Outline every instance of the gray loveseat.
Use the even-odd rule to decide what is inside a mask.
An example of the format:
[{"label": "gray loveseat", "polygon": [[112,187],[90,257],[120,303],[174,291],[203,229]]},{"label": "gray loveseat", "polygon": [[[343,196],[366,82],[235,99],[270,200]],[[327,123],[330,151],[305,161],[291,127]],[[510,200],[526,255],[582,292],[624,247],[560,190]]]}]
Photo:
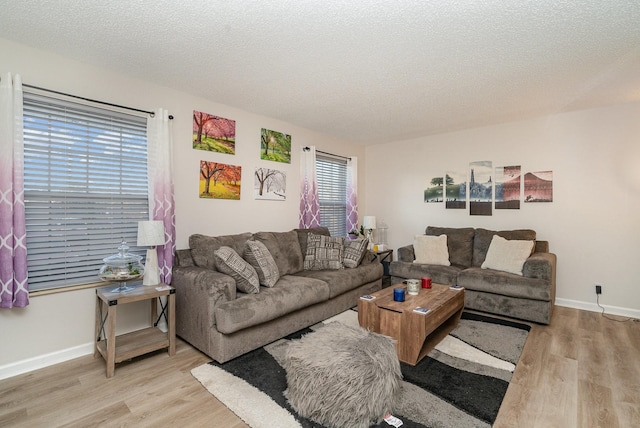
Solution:
[{"label": "gray loveseat", "polygon": [[[176,288],[176,331],[179,336],[220,363],[224,362],[335,315],[356,305],[358,297],[381,289],[382,283],[383,267],[374,254],[367,250],[363,252],[362,260],[356,267],[339,269],[305,270],[304,263],[307,247],[308,234],[329,236],[327,228],[297,229],[287,232],[261,232],[213,237],[201,235],[192,235],[189,240],[190,249],[178,250],[173,271],[172,285]],[[262,242],[274,260],[279,274],[277,282],[271,287],[260,286],[257,293],[252,294],[239,291],[235,279],[217,269],[214,252],[222,247],[230,247],[242,256],[249,240]]]},{"label": "gray loveseat", "polygon": [[[446,235],[450,266],[414,263],[415,257],[413,244],[398,249],[398,261],[391,262],[389,269],[393,284],[412,278],[417,279],[429,275],[437,283],[451,285],[455,284],[465,287],[465,307],[472,309],[535,322],[548,325],[554,307],[556,280],[556,255],[549,252],[549,243],[545,241],[537,241],[535,230],[494,231],[478,228],[446,228],[429,226],[424,234],[433,236]],[[498,270],[481,268],[494,235],[500,236],[508,240],[530,240],[535,242],[533,253],[525,261],[522,270],[522,276]]]}]

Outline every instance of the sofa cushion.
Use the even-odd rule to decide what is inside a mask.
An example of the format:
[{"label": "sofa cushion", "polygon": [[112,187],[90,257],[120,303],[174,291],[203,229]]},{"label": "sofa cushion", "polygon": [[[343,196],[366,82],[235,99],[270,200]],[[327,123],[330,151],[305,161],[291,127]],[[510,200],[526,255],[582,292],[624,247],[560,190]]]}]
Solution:
[{"label": "sofa cushion", "polygon": [[263,288],[259,294],[243,295],[234,300],[219,304],[214,311],[217,328],[221,333],[230,334],[246,328],[265,323],[295,311],[329,299],[329,289],[327,284],[317,279],[285,275],[271,288]]},{"label": "sofa cushion", "polygon": [[528,229],[497,231],[495,231],[479,228],[475,232],[475,236],[473,240],[473,261],[472,266],[476,267],[480,267],[484,261],[493,237],[496,234],[508,240],[527,240],[536,241],[536,231]]},{"label": "sofa cushion", "polygon": [[452,265],[463,267],[470,267],[472,264],[472,259],[474,238],[475,230],[472,228],[456,228],[438,227],[428,226],[425,232],[426,235],[438,236],[443,234],[447,235],[447,243],[449,254],[449,260]]},{"label": "sofa cushion", "polygon": [[534,247],[534,241],[520,240],[508,240],[498,235],[494,235],[488,250],[485,260],[480,267],[483,269],[491,269],[503,271],[523,276],[523,265],[527,259],[531,254]]},{"label": "sofa cushion", "polygon": [[414,263],[431,264],[435,265],[450,266],[449,255],[447,244],[447,235],[443,235],[436,236],[420,235],[415,236],[413,245],[415,254],[415,258]]},{"label": "sofa cushion", "polygon": [[244,255],[245,260],[256,270],[260,284],[266,287],[273,287],[280,277],[277,265],[266,247],[261,241],[249,240],[246,244]]},{"label": "sofa cushion", "polygon": [[214,256],[214,252],[222,246],[226,246],[232,248],[239,254],[243,254],[244,246],[247,240],[251,239],[251,233],[244,233],[235,235],[226,235],[214,237],[198,234],[194,234],[189,237],[189,246],[191,250],[191,255],[196,266],[212,269],[216,269],[216,265]]},{"label": "sofa cushion", "polygon": [[343,264],[344,238],[340,237],[333,237],[322,235],[316,235],[310,232],[308,235],[307,249],[303,265],[305,270],[343,269]]},{"label": "sofa cushion", "polygon": [[286,232],[259,232],[254,235],[254,239],[262,242],[266,247],[274,259],[278,268],[280,276],[286,275],[298,272],[303,269],[303,257],[298,240],[297,233],[293,230]]},{"label": "sofa cushion", "polygon": [[333,298],[358,287],[381,279],[383,274],[383,268],[382,264],[378,262],[367,264],[363,263],[356,268],[335,270],[307,270],[299,272],[294,276],[298,277],[313,278],[324,281],[328,286],[330,293],[329,297]]},{"label": "sofa cushion", "polygon": [[368,239],[357,239],[355,240],[345,240],[344,243],[343,266],[347,268],[354,268],[358,266],[361,262],[367,249],[369,241]]},{"label": "sofa cushion", "polygon": [[318,235],[330,236],[330,232],[328,228],[320,226],[322,227],[317,227],[302,229],[293,229],[296,231],[302,255],[306,255],[307,248],[308,234],[311,233]]},{"label": "sofa cushion", "polygon": [[213,252],[216,262],[216,266],[217,270],[234,278],[236,282],[236,287],[241,291],[247,293],[258,293],[260,288],[258,276],[254,268],[247,262],[239,256],[237,252],[230,247],[224,246]]},{"label": "sofa cushion", "polygon": [[505,272],[492,270],[486,270],[478,267],[474,267],[463,270],[459,274],[457,280],[459,285],[471,290],[485,292],[512,297],[546,301],[550,301],[551,297],[551,288],[548,280],[540,279],[528,278]]}]

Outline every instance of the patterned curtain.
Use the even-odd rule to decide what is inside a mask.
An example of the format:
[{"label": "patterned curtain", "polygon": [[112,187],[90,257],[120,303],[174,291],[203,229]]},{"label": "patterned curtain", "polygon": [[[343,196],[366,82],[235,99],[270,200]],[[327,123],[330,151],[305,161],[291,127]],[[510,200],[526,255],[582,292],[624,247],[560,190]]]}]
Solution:
[{"label": "patterned curtain", "polygon": [[299,224],[299,228],[308,228],[320,226],[320,214],[317,185],[316,164],[316,151],[315,146],[311,146],[302,148],[301,163],[301,176],[300,201]]},{"label": "patterned curtain", "polygon": [[357,229],[358,217],[357,190],[357,157],[350,157],[347,162],[346,203],[346,229],[347,234],[353,230]]},{"label": "patterned curtain", "polygon": [[149,200],[150,220],[163,221],[166,241],[165,245],[157,247],[160,281],[167,284],[171,284],[173,262],[176,246],[173,171],[172,157],[173,153],[172,128],[167,110],[157,109],[153,118],[149,118],[147,122],[148,156]]},{"label": "patterned curtain", "polygon": [[9,72],[0,77],[0,308],[24,307],[29,304],[27,265],[25,215],[24,196],[24,158],[23,135],[23,100],[21,79],[19,75],[12,77]]}]

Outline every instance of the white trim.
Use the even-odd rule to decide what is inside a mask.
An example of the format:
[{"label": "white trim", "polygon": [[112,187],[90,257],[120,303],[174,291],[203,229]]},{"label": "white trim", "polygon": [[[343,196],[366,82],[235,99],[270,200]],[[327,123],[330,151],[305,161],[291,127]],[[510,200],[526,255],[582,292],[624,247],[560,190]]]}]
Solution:
[{"label": "white trim", "polygon": [[86,344],[73,347],[43,355],[8,364],[0,367],[0,380],[8,378],[46,367],[83,356],[93,354],[94,348],[94,344],[91,342]]},{"label": "white trim", "polygon": [[607,314],[640,319],[640,310],[607,305],[602,305],[601,303],[602,308],[601,308],[595,303],[579,301],[567,299],[556,298],[555,304],[559,306],[567,307],[601,313],[603,307],[606,315]]}]

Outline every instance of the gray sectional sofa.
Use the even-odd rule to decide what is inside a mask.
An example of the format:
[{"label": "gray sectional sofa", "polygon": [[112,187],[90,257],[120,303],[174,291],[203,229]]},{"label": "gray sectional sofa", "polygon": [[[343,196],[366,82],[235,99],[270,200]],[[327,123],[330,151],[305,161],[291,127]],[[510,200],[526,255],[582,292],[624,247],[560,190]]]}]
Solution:
[{"label": "gray sectional sofa", "polygon": [[[536,232],[532,230],[495,231],[478,228],[446,228],[428,226],[424,235],[437,236],[446,235],[450,266],[418,263],[414,263],[415,257],[413,244],[398,249],[398,260],[391,263],[389,268],[392,283],[398,283],[411,278],[417,279],[427,276],[432,277],[433,282],[451,285],[455,284],[465,287],[465,307],[472,309],[535,322],[548,325],[554,307],[556,280],[556,255],[549,252],[549,242],[536,240]],[[519,240],[534,241],[533,251],[522,267],[521,275],[493,269],[482,268],[494,235],[510,240]]]},{"label": "gray sectional sofa", "polygon": [[[364,248],[361,259],[352,267],[324,269],[311,268],[304,270],[309,234],[329,236],[327,228],[297,229],[287,232],[261,232],[213,237],[201,235],[192,235],[189,240],[190,249],[177,250],[171,285],[176,288],[176,331],[179,336],[220,363],[224,362],[335,315],[356,305],[358,297],[381,289],[382,283],[383,267],[374,254]],[[244,254],[249,240],[262,242],[277,266],[278,278],[272,287],[259,286],[258,292],[248,293],[240,291],[233,276],[221,272],[219,268],[218,250],[222,247],[232,248],[239,255]]]}]

